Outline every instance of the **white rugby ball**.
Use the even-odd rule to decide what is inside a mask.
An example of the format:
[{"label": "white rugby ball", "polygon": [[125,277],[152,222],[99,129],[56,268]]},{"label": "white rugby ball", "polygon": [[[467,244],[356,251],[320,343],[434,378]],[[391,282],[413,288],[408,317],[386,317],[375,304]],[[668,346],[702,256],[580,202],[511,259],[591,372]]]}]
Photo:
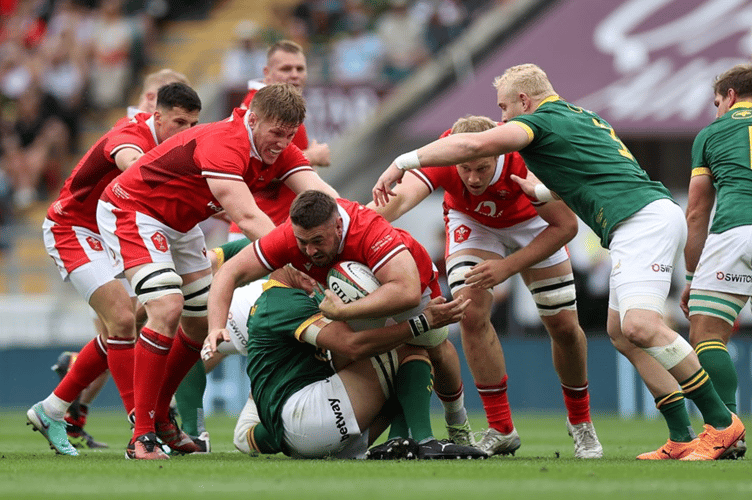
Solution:
[{"label": "white rugby ball", "polygon": [[364,264],[354,261],[342,261],[335,264],[330,270],[327,276],[327,285],[329,289],[341,299],[345,304],[361,298],[376,290],[381,284],[375,276],[372,270]]}]

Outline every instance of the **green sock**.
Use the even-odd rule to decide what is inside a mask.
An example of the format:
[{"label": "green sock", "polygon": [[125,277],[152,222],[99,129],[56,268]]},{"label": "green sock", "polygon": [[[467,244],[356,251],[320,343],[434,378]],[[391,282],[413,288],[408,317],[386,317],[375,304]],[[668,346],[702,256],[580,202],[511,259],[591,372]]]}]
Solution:
[{"label": "green sock", "polygon": [[698,343],[695,349],[702,367],[703,367],[709,376],[716,391],[721,399],[729,410],[735,414],[737,411],[736,392],[738,385],[738,377],[732,360],[725,346],[721,340],[709,340]]},{"label": "green sock", "polygon": [[731,414],[715,390],[713,384],[705,370],[701,369],[688,379],[680,383],[684,396],[692,400],[701,412],[705,423],[717,428],[723,428],[727,427],[732,423]]},{"label": "green sock", "polygon": [[270,432],[266,428],[263,423],[259,423],[250,429],[251,435],[251,440],[253,444],[251,448],[256,449],[263,454],[275,454],[281,451],[274,438]]},{"label": "green sock", "polygon": [[396,415],[395,415],[390,424],[389,434],[388,439],[391,439],[401,437],[410,437],[410,432],[403,412],[401,411]]},{"label": "green sock", "polygon": [[179,386],[175,394],[178,409],[181,419],[181,427],[184,432],[190,436],[197,437],[201,432],[205,431],[203,404],[203,397],[206,385],[206,375],[203,362],[199,359],[186,375]]},{"label": "green sock", "polygon": [[669,429],[669,437],[672,441],[679,442],[691,442],[696,436],[691,426],[683,394],[679,390],[672,393],[655,398],[656,406],[659,410],[665,419]]},{"label": "green sock", "polygon": [[420,442],[433,438],[430,417],[430,402],[433,380],[431,372],[431,365],[423,359],[414,359],[400,365],[395,381],[396,395],[403,409],[404,417],[413,439]]}]

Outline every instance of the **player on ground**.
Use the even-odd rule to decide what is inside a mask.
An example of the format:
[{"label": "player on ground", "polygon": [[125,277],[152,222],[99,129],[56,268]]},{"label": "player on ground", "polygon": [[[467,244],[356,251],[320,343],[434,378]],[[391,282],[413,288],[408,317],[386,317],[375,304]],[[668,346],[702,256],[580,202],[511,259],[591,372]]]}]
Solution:
[{"label": "player on ground", "polygon": [[135,346],[135,428],[127,456],[139,459],[163,459],[168,458],[156,444],[156,436],[177,452],[197,452],[198,446],[168,420],[169,401],[186,372],[196,363],[206,331],[206,303],[211,276],[203,235],[197,224],[223,210],[237,223],[248,238],[256,239],[273,229],[273,223],[255,204],[252,192],[265,186],[274,179],[282,179],[291,190],[320,189],[336,195],[335,191],[318,177],[298,148],[289,144],[305,115],[305,101],[297,90],[286,84],[269,85],[258,92],[249,110],[236,109],[228,120],[199,126],[162,144],[140,159],[131,169],[107,186],[99,202],[97,220],[106,243],[113,251],[116,272],[123,272],[146,309],[148,319]]},{"label": "player on ground", "polygon": [[[254,400],[258,401],[260,410],[255,419],[246,419],[241,429],[235,430],[244,436],[238,444],[241,451],[280,452],[298,458],[363,458],[368,445],[383,429],[386,423],[381,415],[384,404],[392,395],[400,402],[416,442],[414,448],[418,458],[483,458],[483,454],[475,448],[439,442],[432,436],[429,413],[431,368],[425,349],[404,343],[415,338],[411,324],[425,320],[429,331],[459,320],[467,304],[458,300],[445,304],[441,297],[430,302],[420,318],[412,318],[393,326],[355,332],[345,322],[326,319],[318,307],[319,300],[310,296],[312,284],[295,269],[286,266],[272,273],[248,319],[248,369]],[[207,352],[214,352],[217,341],[230,339],[228,330],[216,329],[207,338]]]},{"label": "player on ground", "polygon": [[[486,411],[489,428],[477,446],[490,455],[513,453],[520,445],[519,436],[513,424],[507,394],[507,376],[503,352],[496,332],[490,320],[494,286],[519,272],[533,295],[542,321],[551,337],[554,366],[560,378],[568,415],[567,428],[574,441],[576,458],[601,458],[602,450],[590,417],[587,372],[587,340],[577,318],[575,290],[571,264],[563,247],[577,232],[577,219],[561,200],[533,205],[517,184],[509,178],[513,174],[526,178],[527,168],[517,152],[499,156],[491,156],[459,164],[455,168],[429,167],[411,171],[394,189],[395,195],[387,205],[373,208],[391,222],[409,211],[436,189],[444,189],[444,215],[447,235],[446,262],[448,282],[453,296],[472,300],[460,325],[465,354]],[[498,125],[487,117],[470,116],[459,120],[444,135],[486,131]]]},{"label": "player on ground", "polygon": [[[707,425],[705,432],[679,455],[668,452],[674,459],[681,455],[683,460],[711,460],[720,458],[744,436],[744,426],[735,414],[728,411],[688,342],[667,326],[663,319],[663,308],[670,287],[671,273],[686,239],[686,227],[683,214],[663,185],[650,179],[608,124],[595,114],[562,100],[554,91],[545,73],[532,63],[510,68],[494,82],[504,125],[480,133],[454,134],[397,158],[380,177],[372,192],[376,203],[386,203],[393,194],[392,184],[401,179],[405,171],[427,165],[453,165],[489,156],[519,151],[532,174],[525,179],[513,177],[528,195],[540,201],[550,200],[554,196],[546,186],[554,187],[559,197],[601,238],[601,244],[610,250],[612,266],[607,330],[616,348],[632,362],[655,397],[659,406],[683,404],[683,397],[691,398],[700,410]],[[685,411],[677,407],[678,419],[669,418],[670,440],[677,442],[693,442],[691,427]]]},{"label": "player on ground", "polygon": [[[268,235],[242,251],[243,259],[232,259],[230,269],[213,288],[218,301],[223,297],[229,301],[233,289],[237,283],[260,278],[270,271],[289,263],[321,283],[326,285],[326,275],[332,264],[339,260],[352,260],[364,263],[371,267],[382,286],[365,298],[346,305],[337,298],[322,301],[321,308],[329,318],[341,320],[372,318],[392,319],[397,322],[418,314],[431,298],[440,295],[435,269],[426,250],[405,231],[395,228],[374,212],[356,203],[342,199],[336,200],[325,194],[309,191],[298,196],[291,207],[291,218]],[[448,330],[442,329],[413,342],[427,348],[437,374],[437,393],[452,396],[443,398],[445,417],[454,430],[453,436],[458,444],[473,443],[465,408],[458,353],[447,337]],[[210,312],[210,323],[226,314],[226,307]]]},{"label": "player on ground", "polygon": [[27,415],[30,423],[43,434],[59,453],[78,455],[67,439],[64,416],[69,406],[87,386],[109,368],[127,411],[133,410],[133,348],[136,336],[134,311],[135,301],[124,284],[116,278],[96,222],[96,208],[99,197],[108,183],[136,162],[142,155],[170,137],[197,124],[201,101],[193,89],[182,83],[173,83],[159,89],[157,108],[153,115],[142,113],[115,127],[92,146],[76,167],[64,185],[58,198],[49,208],[43,227],[45,246],[58,267],[64,280],[69,281],[88,302],[104,325],[104,331],[81,350],[76,361],[55,390],[45,399],[28,410]]},{"label": "player on ground", "polygon": [[[752,166],[750,162],[749,130],[752,125],[752,64],[736,65],[718,77],[714,83],[714,103],[717,108],[717,119],[697,135],[692,150],[692,175],[690,180],[687,213],[688,239],[684,252],[688,281],[682,295],[681,306],[690,321],[690,341],[719,395],[731,412],[736,412],[737,373],[726,346],[732,334],[735,320],[752,295],[752,263],[749,257],[752,253],[752,212],[741,207],[752,207]],[[735,457],[743,456],[746,451],[745,441],[738,441]],[[715,211],[711,227],[709,219],[715,203]]]}]

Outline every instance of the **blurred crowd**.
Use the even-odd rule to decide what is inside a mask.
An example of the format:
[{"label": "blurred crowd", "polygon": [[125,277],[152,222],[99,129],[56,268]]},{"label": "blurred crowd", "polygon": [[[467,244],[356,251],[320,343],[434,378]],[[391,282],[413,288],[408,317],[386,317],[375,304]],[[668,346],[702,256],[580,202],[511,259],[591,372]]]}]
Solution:
[{"label": "blurred crowd", "polygon": [[137,2],[127,5],[121,0],[0,0],[0,201],[0,223],[12,209],[23,210],[41,197],[56,193],[79,146],[78,142],[83,118],[124,104],[128,90],[138,77],[149,56],[147,52],[159,15],[158,5],[151,2]]},{"label": "blurred crowd", "polygon": [[236,28],[237,44],[226,54],[223,66],[223,76],[227,87],[243,86],[251,75],[260,76],[266,59],[265,48],[280,38],[292,39],[305,48],[308,61],[309,82],[315,84],[335,83],[344,85],[365,83],[386,88],[393,86],[430,58],[455,38],[492,3],[502,3],[501,0],[305,0],[291,6],[277,5],[275,14],[276,24],[262,27],[252,21],[241,21]]},{"label": "blurred crowd", "polygon": [[[198,3],[211,5],[214,0],[192,0],[184,4],[171,0],[0,0],[0,228],[9,221],[9,214],[18,213],[55,193],[85,146],[78,143],[84,121],[101,120],[109,109],[124,107],[130,90],[138,86],[146,64],[155,57],[150,52],[167,12],[185,11]],[[267,47],[283,37],[301,43],[307,54],[309,84],[366,84],[387,91],[448,44],[491,4],[514,0],[303,0],[296,4],[282,3],[275,6],[271,24],[264,25],[248,20],[237,23],[235,44],[224,55],[222,79],[227,88],[244,89],[249,79],[262,78]]]}]

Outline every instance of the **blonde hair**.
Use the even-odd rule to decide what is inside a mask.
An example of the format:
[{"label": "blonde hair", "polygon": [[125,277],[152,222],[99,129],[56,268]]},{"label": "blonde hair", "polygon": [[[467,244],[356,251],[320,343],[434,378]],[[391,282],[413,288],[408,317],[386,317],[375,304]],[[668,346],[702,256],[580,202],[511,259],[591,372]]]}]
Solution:
[{"label": "blonde hair", "polygon": [[306,103],[300,91],[291,84],[280,83],[263,86],[254,96],[251,102],[250,110],[256,114],[260,119],[266,119],[279,124],[298,126],[303,123],[305,117],[306,107]]},{"label": "blonde hair", "polygon": [[503,74],[494,80],[493,85],[497,90],[504,89],[507,94],[516,93],[522,93],[527,94],[532,100],[538,100],[556,94],[546,74],[541,68],[534,64],[529,63],[510,67]]},{"label": "blonde hair", "polygon": [[497,123],[485,116],[478,116],[468,115],[457,120],[453,125],[451,129],[451,134],[463,133],[482,132],[496,127]]},{"label": "blonde hair", "polygon": [[170,83],[182,83],[186,85],[190,85],[188,78],[183,74],[167,68],[147,75],[144,80],[142,95],[146,94],[148,92],[156,92],[161,87]]},{"label": "blonde hair", "polygon": [[269,47],[267,54],[267,61],[271,59],[274,54],[279,51],[294,54],[303,54],[303,50],[302,46],[295,42],[290,40],[283,39],[278,41]]}]

